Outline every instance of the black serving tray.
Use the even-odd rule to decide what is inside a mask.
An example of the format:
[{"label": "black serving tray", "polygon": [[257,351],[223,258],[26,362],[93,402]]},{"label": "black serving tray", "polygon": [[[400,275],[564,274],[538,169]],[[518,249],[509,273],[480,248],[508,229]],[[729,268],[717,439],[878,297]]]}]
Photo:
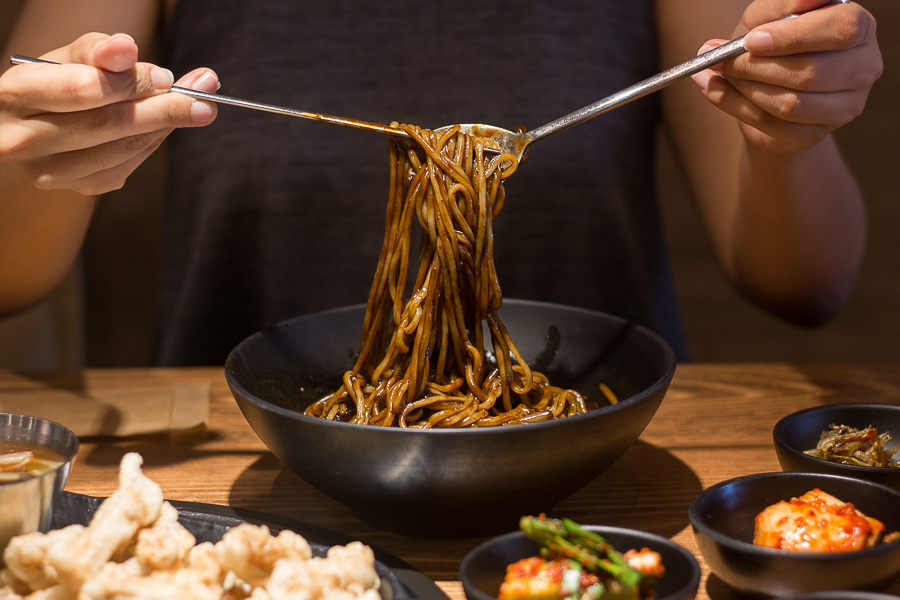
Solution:
[{"label": "black serving tray", "polygon": [[[274,535],[287,528],[306,538],[315,556],[324,556],[330,546],[345,545],[354,540],[351,537],[310,524],[259,512],[201,503],[170,501],[179,513],[179,522],[195,536],[197,542],[217,542],[228,529],[243,523],[267,526]],[[449,600],[431,579],[404,561],[373,546],[376,559],[376,570],[382,582],[380,592],[384,600]],[[51,524],[52,530],[74,524],[88,525],[94,513],[104,499],[70,492],[63,492],[54,507]]]}]

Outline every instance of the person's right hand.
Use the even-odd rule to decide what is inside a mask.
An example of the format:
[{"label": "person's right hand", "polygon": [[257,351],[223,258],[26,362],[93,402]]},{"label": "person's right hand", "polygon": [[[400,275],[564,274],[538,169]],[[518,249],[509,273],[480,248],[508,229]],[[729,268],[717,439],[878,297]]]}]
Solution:
[{"label": "person's right hand", "polygon": [[[174,83],[171,71],[150,64],[137,62],[138,49],[131,36],[90,33],[67,46],[40,57],[63,65],[30,64],[11,67],[0,78],[0,161],[19,166],[38,189],[70,189],[84,195],[94,195],[120,188],[134,169],[154,151],[174,128],[203,126],[213,122],[217,112],[215,104],[168,92]],[[218,90],[218,77],[210,69],[196,69],[178,81],[179,86],[210,92]]]}]

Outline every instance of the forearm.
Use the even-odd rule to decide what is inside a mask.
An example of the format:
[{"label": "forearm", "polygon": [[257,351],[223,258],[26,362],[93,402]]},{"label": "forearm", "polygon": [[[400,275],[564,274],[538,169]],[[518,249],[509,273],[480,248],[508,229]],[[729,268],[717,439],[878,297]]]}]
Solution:
[{"label": "forearm", "polygon": [[850,293],[863,256],[866,234],[866,213],[860,190],[841,156],[831,136],[809,150],[789,155],[774,154],[745,143],[740,162],[739,184],[734,209],[718,249],[720,261],[733,285],[745,295],[772,312],[800,323],[818,324],[832,316],[845,302]]},{"label": "forearm", "polygon": [[52,290],[68,271],[78,254],[92,214],[95,201],[94,197],[86,197],[67,190],[44,191],[36,189],[16,167],[0,163],[0,314],[8,314],[24,308],[40,299]]},{"label": "forearm", "polygon": [[[732,284],[747,297],[776,314],[799,323],[818,324],[831,316],[846,302],[861,262],[866,232],[866,214],[859,190],[830,133],[859,115],[872,85],[882,70],[873,17],[857,4],[827,4],[822,0],[795,0],[791,6],[772,0],[694,0],[694,10],[685,10],[682,1],[657,0],[663,62],[670,64],[691,51],[692,36],[722,35],[728,22],[739,22],[730,37],[744,36],[748,52],[693,76],[695,87],[676,85],[664,92],[664,110],[667,123],[722,269]],[[708,40],[701,52],[726,41],[721,36]],[[803,13],[798,19],[783,19],[787,10]]]},{"label": "forearm", "polygon": [[[32,177],[28,177],[20,167],[0,161],[0,315],[8,314],[29,306],[50,292],[65,276],[78,254],[94,208],[95,199],[66,189],[37,190]],[[70,42],[86,31],[128,31],[142,44],[150,38],[155,14],[155,0],[137,0],[127,3],[110,0],[27,0],[22,8],[16,28],[12,32],[2,56],[15,53],[37,56]],[[0,65],[0,75],[12,68],[5,59]],[[10,97],[6,96],[3,110],[10,109]],[[0,134],[11,137],[9,130],[0,127]]]},{"label": "forearm", "polygon": [[[175,77],[163,68],[138,60],[139,46],[150,45],[159,6],[156,0],[28,0],[6,51],[47,58],[58,65],[35,64],[12,67],[0,76],[0,315],[20,309],[45,295],[61,280],[77,255],[93,212],[95,197],[123,186],[128,176],[154,151],[174,128],[199,127],[211,123],[216,114],[215,105],[168,92]],[[199,68],[181,78],[177,84],[210,93],[219,87],[214,72]]]}]

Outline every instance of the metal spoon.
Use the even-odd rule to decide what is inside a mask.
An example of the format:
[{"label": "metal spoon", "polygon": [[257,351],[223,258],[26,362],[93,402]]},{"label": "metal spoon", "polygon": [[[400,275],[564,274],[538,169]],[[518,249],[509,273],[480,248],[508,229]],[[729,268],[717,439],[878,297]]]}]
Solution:
[{"label": "metal spoon", "polygon": [[[490,140],[493,146],[484,148],[490,151],[514,154],[520,163],[526,159],[529,146],[534,142],[578,124],[658,90],[680,79],[708,68],[728,58],[744,52],[742,36],[594,103],[529,132],[515,133],[501,128],[483,124],[464,124],[459,127],[462,132]],[[169,91],[190,96],[194,98],[253,109],[305,118],[408,138],[409,134],[399,129],[381,124],[292,109],[174,86]],[[58,63],[14,54],[11,58],[11,64]],[[445,126],[436,131],[443,132],[451,126]]]},{"label": "metal spoon", "polygon": [[529,147],[532,143],[605,113],[644,96],[659,90],[682,78],[704,70],[726,59],[744,52],[743,41],[744,35],[731,41],[611,95],[592,104],[530,131],[524,132],[513,132],[497,127],[481,124],[465,124],[460,126],[461,131],[476,136],[490,139],[502,153],[514,154],[520,163],[527,158]]}]

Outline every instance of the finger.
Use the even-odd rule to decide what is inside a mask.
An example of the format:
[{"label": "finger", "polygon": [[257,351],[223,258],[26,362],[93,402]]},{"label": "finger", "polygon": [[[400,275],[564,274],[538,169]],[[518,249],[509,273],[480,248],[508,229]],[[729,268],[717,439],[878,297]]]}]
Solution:
[{"label": "finger", "polygon": [[109,35],[89,32],[69,45],[46,54],[43,58],[63,65],[49,65],[45,64],[21,65],[10,74],[15,78],[4,83],[10,94],[14,93],[16,113],[20,115],[36,114],[40,112],[68,112],[93,108],[115,102],[145,97],[166,92],[175,80],[170,71],[145,63],[137,63],[138,48],[133,39],[126,34]]},{"label": "finger", "polygon": [[111,169],[129,161],[137,156],[141,155],[149,148],[157,148],[172,130],[168,129],[125,138],[90,148],[52,155],[22,166],[38,189],[71,189],[75,182],[97,173]]},{"label": "finger", "polygon": [[[0,149],[9,162],[21,162],[43,156],[82,149],[107,143],[119,139],[140,135],[167,128],[202,126],[212,122],[217,113],[216,107],[202,101],[199,106],[191,97],[172,92],[128,102],[121,102],[89,110],[63,114],[51,113],[40,114],[9,125],[4,132],[4,138],[0,142]],[[217,81],[213,72],[205,69],[196,75],[194,87],[216,88]]]},{"label": "finger", "polygon": [[851,3],[827,6],[791,19],[786,19],[757,27],[746,36],[744,46],[751,53],[763,56],[782,56],[792,54],[850,49],[874,42],[876,25],[873,16],[859,5]]},{"label": "finger", "polygon": [[[716,48],[728,42],[730,40],[716,39],[712,39],[708,41],[698,50],[697,54],[698,56]],[[716,71],[720,71],[723,63],[718,63],[709,68]]]},{"label": "finger", "polygon": [[830,0],[755,0],[745,10],[735,35],[740,36],[761,25],[778,21],[790,15],[796,15],[816,10],[830,3]]},{"label": "finger", "polygon": [[[221,87],[217,76],[213,70],[201,68],[191,72],[180,79],[177,83],[178,86],[211,93],[215,93]],[[218,108],[216,103],[194,99],[191,105],[191,116],[192,120],[195,124],[202,125],[212,122],[217,115]]]},{"label": "finger", "polygon": [[721,64],[718,71],[727,77],[754,81],[791,88],[801,91],[817,92],[845,91],[870,87],[876,78],[874,71],[868,68],[870,52],[867,47],[858,47],[846,51],[805,53],[786,56],[770,57],[745,54]]},{"label": "finger", "polygon": [[7,103],[19,116],[30,116],[48,112],[63,113],[82,111],[124,101],[147,97],[167,92],[171,88],[174,78],[170,71],[145,63],[139,63],[129,70],[121,73],[114,73],[91,66],[79,64],[40,64],[20,65],[9,71],[2,90],[6,97],[16,99]]},{"label": "finger", "polygon": [[695,76],[695,81],[701,91],[711,103],[719,109],[770,138],[768,142],[772,150],[782,152],[797,152],[805,150],[817,144],[829,134],[832,129],[822,125],[814,125],[790,122],[777,118],[751,102],[726,81],[724,77],[710,70],[706,70]]},{"label": "finger", "polygon": [[162,129],[195,126],[209,122],[195,123],[192,117],[193,99],[180,94],[169,93],[158,96],[129,102],[122,102],[86,111],[61,115],[51,113],[34,117],[30,120],[35,142],[31,149],[37,156],[82,149],[107,143],[114,140],[148,133]]},{"label": "finger", "polygon": [[142,153],[121,164],[106,170],[91,175],[73,182],[69,188],[83,195],[97,195],[120,189],[124,184],[127,178],[157,148],[158,144],[145,149]]},{"label": "finger", "polygon": [[835,129],[853,120],[861,113],[865,103],[865,95],[850,91],[824,92],[804,92],[764,83],[736,79],[726,78],[729,84],[754,105],[776,118],[790,122],[815,125],[822,125]]}]

